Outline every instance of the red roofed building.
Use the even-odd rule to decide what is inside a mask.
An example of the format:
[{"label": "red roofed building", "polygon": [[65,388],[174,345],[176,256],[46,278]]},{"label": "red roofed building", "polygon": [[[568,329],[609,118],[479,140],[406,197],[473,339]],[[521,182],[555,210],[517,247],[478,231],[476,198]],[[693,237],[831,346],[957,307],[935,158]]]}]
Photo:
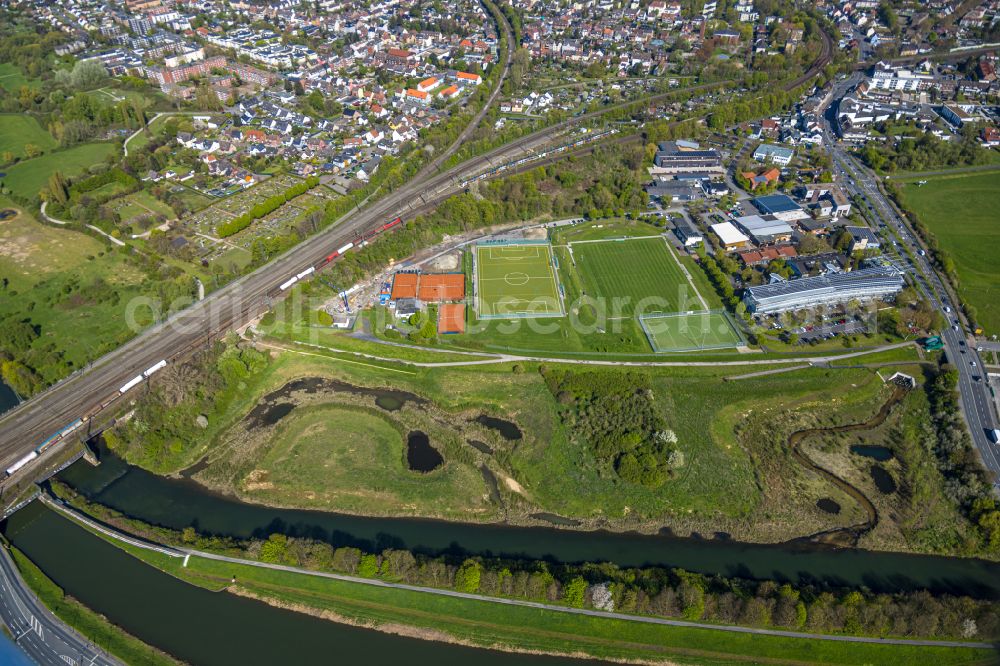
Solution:
[{"label": "red roofed building", "polygon": [[391,48],[387,52],[386,61],[393,64],[406,64],[415,61],[416,59],[412,51],[403,49]]},{"label": "red roofed building", "polygon": [[407,89],[405,94],[407,99],[413,101],[426,105],[430,102],[430,97],[428,93],[423,91],[412,89]]},{"label": "red roofed building", "polygon": [[471,73],[465,72],[457,72],[456,78],[460,82],[469,84],[478,85],[482,82],[482,77],[478,74]]},{"label": "red roofed building", "polygon": [[763,264],[767,264],[776,259],[790,259],[798,256],[794,247],[788,246],[780,246],[778,247],[769,247],[754,251],[748,251],[739,253],[740,260],[747,266],[755,266]]},{"label": "red roofed building", "polygon": [[766,185],[773,182],[777,182],[780,176],[780,170],[776,168],[771,168],[759,174],[755,174],[752,172],[744,172],[742,175],[751,182],[751,187],[754,189],[762,185]]},{"label": "red roofed building", "polygon": [[430,77],[420,82],[417,86],[417,90],[424,92],[428,92],[434,88],[439,84],[439,80],[435,77]]}]

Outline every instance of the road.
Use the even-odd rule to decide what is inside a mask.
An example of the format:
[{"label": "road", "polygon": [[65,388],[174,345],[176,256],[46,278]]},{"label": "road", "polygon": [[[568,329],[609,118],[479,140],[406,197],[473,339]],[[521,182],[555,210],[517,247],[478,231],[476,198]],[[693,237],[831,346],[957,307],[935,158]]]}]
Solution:
[{"label": "road", "polygon": [[84,664],[91,666],[123,666],[121,662],[97,648],[53,615],[37,598],[24,582],[6,548],[0,547],[0,621],[10,629],[19,647],[36,663],[42,666],[62,666]]},{"label": "road", "polygon": [[[854,160],[835,139],[832,114],[828,113],[823,116],[825,139],[839,176],[848,193],[862,198],[869,207],[867,214],[884,227],[882,236],[892,242],[892,233],[900,240],[899,252],[906,262],[906,250],[912,255],[913,283],[945,318],[947,325],[941,333],[947,358],[959,373],[958,389],[963,412],[973,441],[985,466],[992,476],[994,492],[1000,491],[1000,446],[990,440],[986,433],[996,427],[998,422],[982,362],[978,355],[973,339],[961,317],[949,285],[945,284],[932,265],[925,244],[882,191],[877,176]],[[837,84],[832,99],[838,99],[862,78],[858,73]]]},{"label": "road", "polygon": [[704,629],[722,632],[818,640],[823,641],[928,647],[949,647],[994,650],[995,646],[990,643],[967,641],[945,641],[836,635],[695,622],[563,606],[519,599],[502,598],[433,587],[421,586],[312,570],[291,566],[238,558],[190,549],[181,549],[138,541],[93,521],[59,501],[43,496],[46,505],[75,521],[114,540],[126,542],[133,546],[164,553],[176,558],[184,558],[184,566],[188,566],[189,558],[196,557],[235,564],[378,587],[396,589],[504,605],[534,608],[554,612],[666,626]]}]

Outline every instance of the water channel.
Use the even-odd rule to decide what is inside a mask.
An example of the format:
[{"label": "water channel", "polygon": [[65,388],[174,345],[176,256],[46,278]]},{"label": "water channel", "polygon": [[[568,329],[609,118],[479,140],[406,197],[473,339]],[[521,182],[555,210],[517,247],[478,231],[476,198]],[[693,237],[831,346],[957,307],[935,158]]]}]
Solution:
[{"label": "water channel", "polygon": [[81,461],[64,471],[59,477],[91,499],[148,522],[176,529],[193,526],[200,532],[241,538],[264,537],[276,532],[325,540],[335,545],[352,545],[374,552],[391,546],[429,554],[498,555],[568,562],[611,561],[623,566],[664,565],[710,574],[795,582],[867,587],[875,591],[895,591],[925,588],[935,591],[1000,599],[1000,564],[981,560],[879,552],[802,544],[755,545],[730,540],[570,530],[554,528],[456,523],[438,520],[370,518],[314,511],[280,509],[247,503],[209,491],[190,479],[161,477],[130,465],[101,449],[102,464],[95,468]]},{"label": "water channel", "polygon": [[281,609],[227,593],[209,591],[184,582],[147,565],[36,502],[10,517],[3,533],[65,591],[138,638],[188,663],[210,666],[239,664],[243,666],[301,663],[431,664],[449,666],[517,664],[527,666],[556,666],[581,662],[560,658],[510,654],[398,636],[340,624]]}]

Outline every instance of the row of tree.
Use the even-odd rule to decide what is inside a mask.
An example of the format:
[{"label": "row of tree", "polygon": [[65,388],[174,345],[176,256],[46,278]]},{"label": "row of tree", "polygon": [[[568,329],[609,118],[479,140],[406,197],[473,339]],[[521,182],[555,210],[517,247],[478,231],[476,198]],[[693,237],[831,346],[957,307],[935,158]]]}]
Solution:
[{"label": "row of tree", "polygon": [[838,634],[935,638],[988,639],[1000,636],[1000,614],[995,603],[970,598],[917,591],[890,594],[838,587],[822,582],[798,585],[789,583],[707,575],[663,567],[623,568],[611,563],[564,564],[522,559],[423,554],[395,548],[369,552],[353,545],[334,546],[327,541],[276,534],[244,542],[202,535],[190,527],[180,531],[146,525],[88,500],[56,481],[52,489],[74,507],[111,524],[156,541],[272,563],[483,595],[551,603],[572,607],[716,623]]},{"label": "row of tree", "polygon": [[250,226],[251,223],[278,209],[288,201],[298,197],[319,184],[319,177],[311,176],[304,181],[291,186],[283,192],[272,196],[256,204],[248,212],[218,225],[216,229],[217,235],[221,238],[229,237]]}]

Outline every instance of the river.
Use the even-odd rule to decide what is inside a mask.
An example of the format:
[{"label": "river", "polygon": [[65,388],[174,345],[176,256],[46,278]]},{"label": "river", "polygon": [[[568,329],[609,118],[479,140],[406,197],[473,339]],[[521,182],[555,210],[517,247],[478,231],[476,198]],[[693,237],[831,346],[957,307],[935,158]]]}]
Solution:
[{"label": "river", "polygon": [[69,594],[140,639],[188,663],[203,665],[238,665],[245,666],[302,663],[427,664],[442,666],[486,665],[560,666],[564,664],[597,663],[551,657],[511,654],[402,637],[336,623],[285,610],[226,593],[216,593],[185,583],[144,563],[62,517],[36,501],[9,518],[4,530],[6,536]]},{"label": "river", "polygon": [[608,561],[624,566],[663,565],[709,574],[842,586],[865,586],[876,592],[890,592],[926,588],[936,593],[964,594],[981,598],[1000,599],[1000,564],[981,560],[880,552],[806,545],[756,545],[721,539],[678,538],[667,535],[574,531],[553,528],[471,524],[431,520],[358,517],[314,511],[277,509],[243,502],[210,491],[191,480],[161,477],[132,466],[102,449],[102,464],[96,468],[81,460],[63,472],[60,478],[93,500],[147,522],[176,529],[192,526],[200,532],[239,538],[263,537],[276,532],[319,539],[338,545],[354,545],[371,552],[393,546],[427,554],[497,555],[567,562]]}]

